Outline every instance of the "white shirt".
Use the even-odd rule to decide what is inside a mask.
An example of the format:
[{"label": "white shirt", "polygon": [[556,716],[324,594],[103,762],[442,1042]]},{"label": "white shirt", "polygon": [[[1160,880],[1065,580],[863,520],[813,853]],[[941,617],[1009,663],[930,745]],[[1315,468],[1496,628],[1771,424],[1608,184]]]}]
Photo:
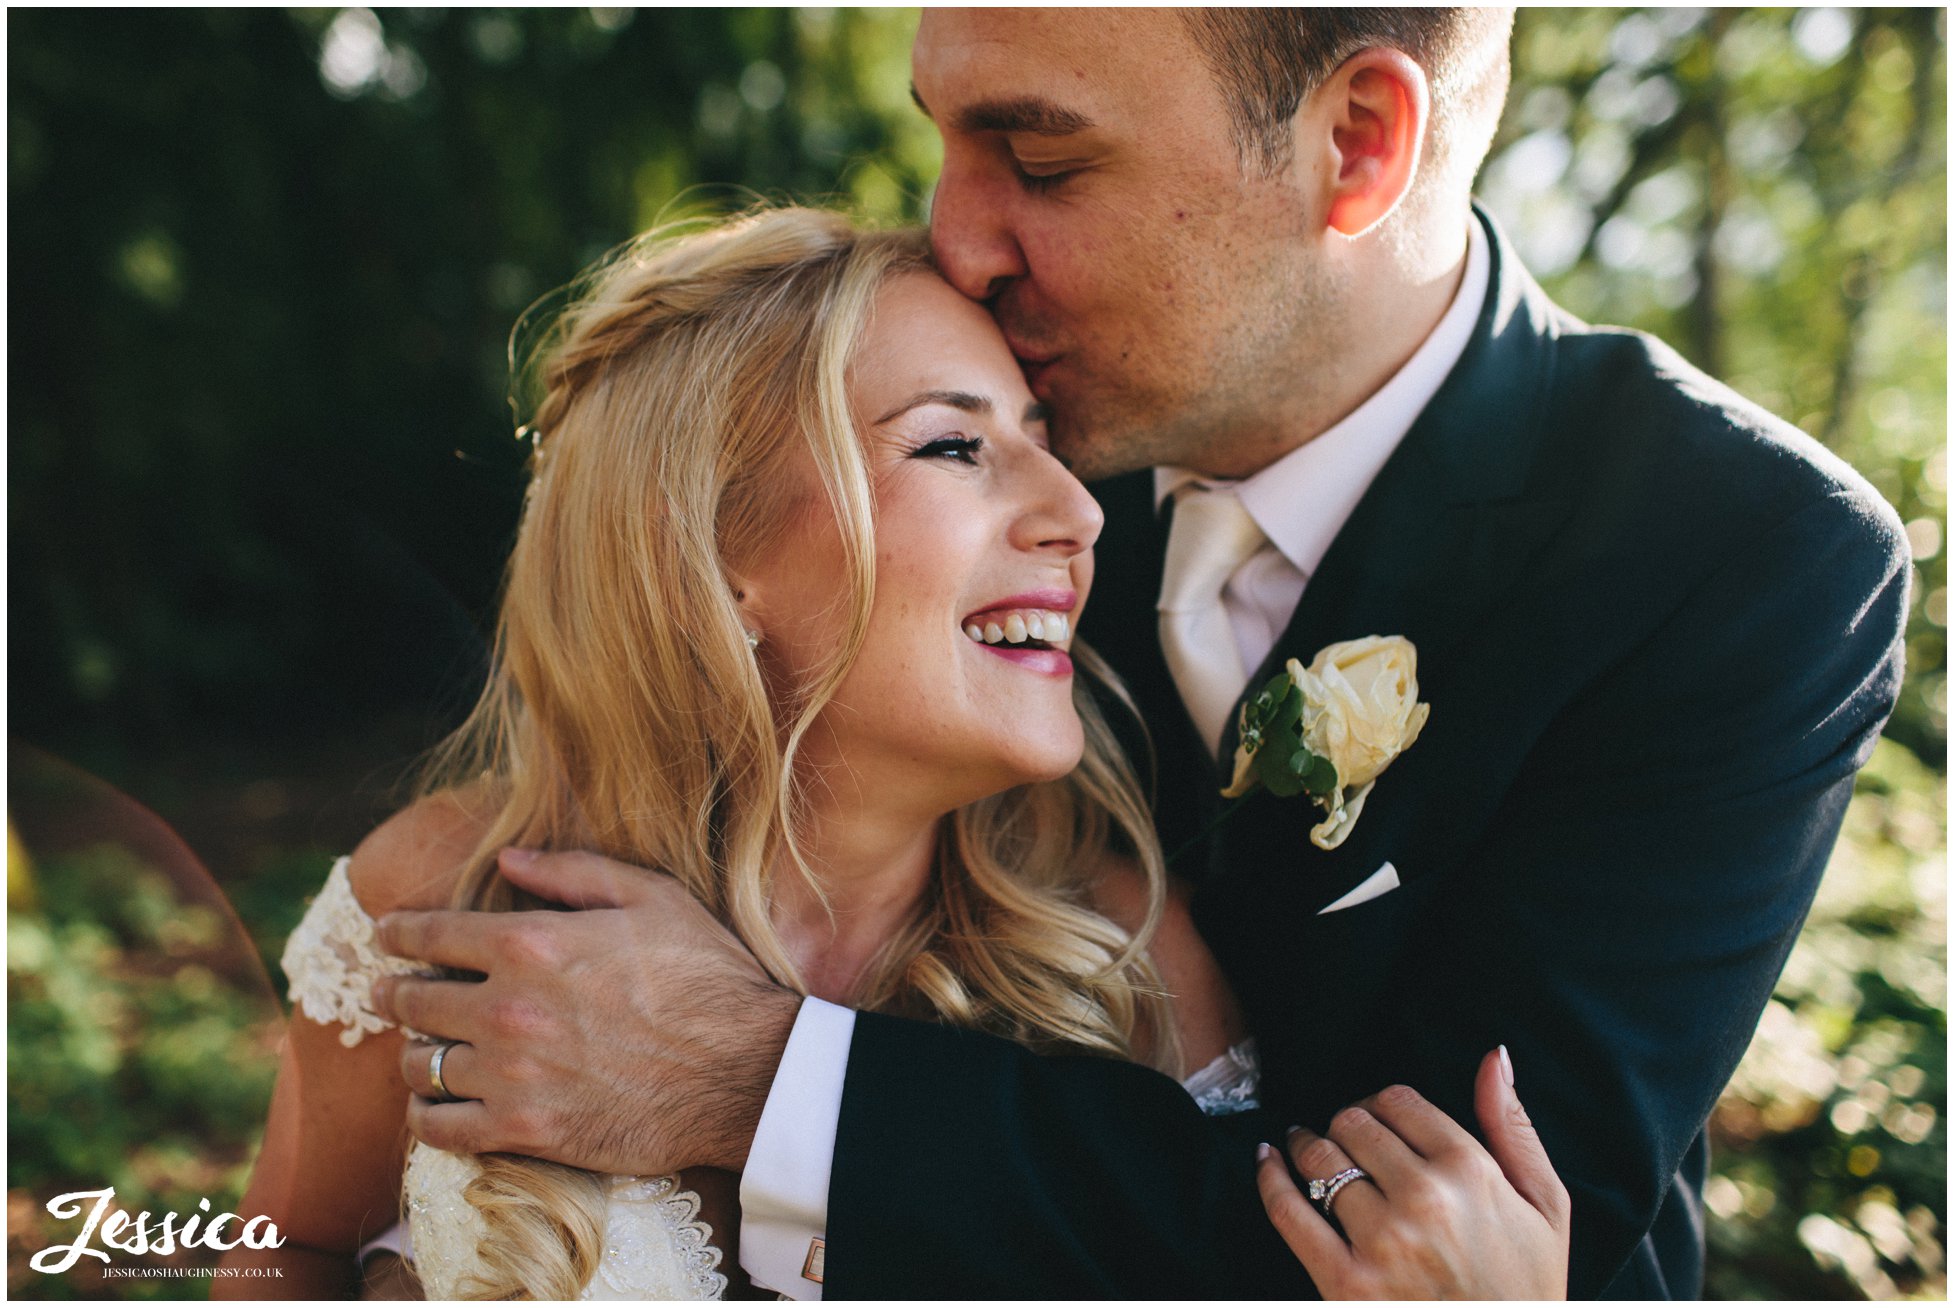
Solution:
[{"label": "white shirt", "polygon": [[[1222,593],[1245,668],[1257,669],[1289,623],[1309,579],[1370,484],[1462,356],[1483,305],[1491,274],[1488,238],[1480,222],[1471,219],[1464,275],[1450,307],[1416,353],[1378,391],[1340,422],[1262,470],[1232,485],[1269,542],[1232,574]],[[742,1179],[740,1263],[758,1285],[795,1299],[820,1299],[822,1286],[801,1276],[814,1242],[824,1237],[828,1187],[855,1012],[812,998],[805,1000],[776,1074]],[[1198,475],[1182,469],[1160,468],[1155,473],[1156,505]]]}]

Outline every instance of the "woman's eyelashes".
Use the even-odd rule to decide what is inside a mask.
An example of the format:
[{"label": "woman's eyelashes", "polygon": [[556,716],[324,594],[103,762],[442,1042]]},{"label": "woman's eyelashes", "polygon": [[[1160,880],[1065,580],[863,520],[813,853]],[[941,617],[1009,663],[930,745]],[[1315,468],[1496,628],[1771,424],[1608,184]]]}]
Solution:
[{"label": "woman's eyelashes", "polygon": [[925,443],[914,451],[911,457],[920,458],[942,458],[973,466],[977,464],[976,454],[983,448],[983,438],[958,435],[938,438]]}]

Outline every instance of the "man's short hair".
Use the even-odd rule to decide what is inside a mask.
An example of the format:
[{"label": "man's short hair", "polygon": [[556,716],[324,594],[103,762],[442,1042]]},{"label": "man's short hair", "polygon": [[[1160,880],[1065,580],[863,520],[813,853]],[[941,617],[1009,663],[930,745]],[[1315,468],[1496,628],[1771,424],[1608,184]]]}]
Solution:
[{"label": "man's short hair", "polygon": [[1400,50],[1424,68],[1431,88],[1432,109],[1426,164],[1441,175],[1463,164],[1466,185],[1490,146],[1510,78],[1511,9],[1472,8],[1311,8],[1204,8],[1183,13],[1191,34],[1227,98],[1239,156],[1272,174],[1288,164],[1293,154],[1292,120],[1302,101],[1359,50],[1380,45]]}]

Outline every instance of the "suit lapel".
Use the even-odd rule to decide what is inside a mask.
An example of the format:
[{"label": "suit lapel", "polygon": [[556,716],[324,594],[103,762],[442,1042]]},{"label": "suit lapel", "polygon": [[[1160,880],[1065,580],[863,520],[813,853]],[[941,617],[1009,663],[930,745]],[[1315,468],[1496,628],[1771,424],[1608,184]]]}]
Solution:
[{"label": "suit lapel", "polygon": [[[1532,281],[1489,216],[1474,209],[1490,236],[1492,263],[1486,301],[1461,360],[1394,452],[1320,562],[1292,619],[1245,689],[1255,690],[1293,657],[1306,662],[1329,643],[1374,634],[1403,634],[1419,649],[1421,684],[1436,716],[1444,711],[1449,656],[1566,519],[1572,500],[1553,487],[1529,485],[1539,433],[1546,421],[1559,312]],[[1231,774],[1237,727],[1231,716],[1217,766],[1202,747],[1159,649],[1156,607],[1167,529],[1154,508],[1152,472],[1143,470],[1094,485],[1108,520],[1098,548],[1102,566],[1081,632],[1126,680],[1144,719],[1155,759],[1154,798],[1161,839],[1171,853],[1219,808],[1218,791]],[[1393,837],[1393,810],[1405,811],[1404,797],[1440,781],[1425,777],[1414,749],[1379,788],[1351,840],[1332,855],[1313,849],[1300,834],[1309,824],[1298,803],[1257,794],[1223,831],[1232,858],[1260,862],[1277,851],[1300,849],[1319,866],[1325,887],[1361,880]],[[1228,861],[1216,839],[1202,861],[1210,875]],[[1407,881],[1425,870],[1414,860],[1399,865]],[[1192,862],[1175,870],[1198,875]]]},{"label": "suit lapel", "polygon": [[[1550,487],[1528,485],[1553,367],[1557,312],[1525,272],[1490,218],[1479,214],[1491,237],[1492,268],[1485,305],[1461,360],[1390,458],[1326,553],[1289,624],[1247,686],[1254,691],[1293,658],[1308,663],[1325,644],[1372,635],[1403,635],[1418,647],[1422,696],[1442,715],[1449,657],[1524,570],[1524,565],[1566,520],[1572,500]],[[1245,828],[1226,840],[1238,858],[1244,849],[1301,848],[1322,864],[1326,887],[1370,873],[1391,839],[1392,813],[1420,783],[1415,748],[1380,785],[1350,841],[1330,856],[1297,838],[1307,824],[1295,803],[1258,794],[1230,827]],[[1229,777],[1238,731],[1231,719],[1215,780]],[[1255,838],[1255,829],[1277,824],[1283,833],[1274,846]],[[1412,861],[1399,868],[1408,879],[1425,870]]]}]

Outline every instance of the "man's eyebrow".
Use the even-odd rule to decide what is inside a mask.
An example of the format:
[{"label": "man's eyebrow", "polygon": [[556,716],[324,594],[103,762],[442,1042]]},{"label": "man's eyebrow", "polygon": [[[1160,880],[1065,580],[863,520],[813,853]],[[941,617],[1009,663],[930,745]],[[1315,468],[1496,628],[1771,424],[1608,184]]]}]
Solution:
[{"label": "man's eyebrow", "polygon": [[939,404],[977,415],[989,415],[994,409],[989,398],[966,392],[950,390],[926,390],[912,396],[886,414],[874,421],[875,426],[883,425],[915,408],[930,404]]},{"label": "man's eyebrow", "polygon": [[1046,422],[1050,415],[1049,407],[1042,402],[1034,401],[1026,406],[1020,424],[1027,426],[1036,423]]},{"label": "man's eyebrow", "polygon": [[1094,125],[1084,114],[1041,97],[1027,96],[1004,99],[981,101],[961,109],[954,115],[954,126],[967,133],[991,132],[1048,136],[1062,136],[1086,130]]}]

